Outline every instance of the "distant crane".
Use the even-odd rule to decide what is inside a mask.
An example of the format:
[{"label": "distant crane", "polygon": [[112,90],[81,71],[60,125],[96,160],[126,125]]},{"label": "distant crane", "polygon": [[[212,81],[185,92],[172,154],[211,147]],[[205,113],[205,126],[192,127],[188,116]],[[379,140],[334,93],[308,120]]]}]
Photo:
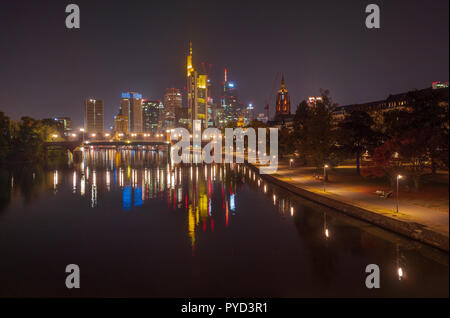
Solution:
[{"label": "distant crane", "polygon": [[209,79],[209,75],[212,67],[212,64],[209,64],[208,66],[208,70],[206,70],[205,63],[203,62],[201,62],[202,68],[204,72],[204,73],[207,77],[207,79]]},{"label": "distant crane", "polygon": [[270,120],[270,104],[272,100],[274,93],[277,81],[279,76],[279,72],[277,72],[276,76],[275,76],[270,94],[265,100],[265,104],[266,104],[264,108],[267,112],[267,119]]}]

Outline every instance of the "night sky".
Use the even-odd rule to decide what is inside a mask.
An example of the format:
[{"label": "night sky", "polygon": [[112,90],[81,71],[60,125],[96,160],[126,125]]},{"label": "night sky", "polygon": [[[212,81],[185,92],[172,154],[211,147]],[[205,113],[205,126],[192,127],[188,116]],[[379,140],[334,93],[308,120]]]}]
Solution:
[{"label": "night sky", "polygon": [[[449,81],[449,0],[422,1],[400,0],[378,1],[322,0],[308,1],[216,0],[204,1],[134,1],[130,0],[86,1],[43,1],[1,0],[0,5],[0,110],[16,120],[24,115],[40,118],[59,116],[72,116],[75,128],[83,125],[83,102],[86,97],[105,100],[105,127],[110,127],[118,110],[121,92],[130,90],[142,93],[145,98],[162,99],[166,87],[185,87],[185,64],[190,39],[193,43],[194,66],[201,71],[201,62],[212,64],[211,77],[215,86],[216,99],[223,79],[223,68],[228,67],[229,77],[237,86],[241,101],[245,103],[253,102],[258,112],[262,110],[277,74],[284,73],[293,108],[305,97],[319,94],[319,88],[330,89],[333,100],[341,105],[384,99],[391,93],[399,93],[410,89],[430,87],[433,80]],[[366,29],[365,24],[365,6],[371,3],[379,4],[381,11],[381,29]],[[65,6],[70,3],[79,4],[81,13],[81,28],[68,30],[65,26]],[[272,113],[275,101],[274,95],[271,101]],[[278,75],[277,90],[282,76]]]}]

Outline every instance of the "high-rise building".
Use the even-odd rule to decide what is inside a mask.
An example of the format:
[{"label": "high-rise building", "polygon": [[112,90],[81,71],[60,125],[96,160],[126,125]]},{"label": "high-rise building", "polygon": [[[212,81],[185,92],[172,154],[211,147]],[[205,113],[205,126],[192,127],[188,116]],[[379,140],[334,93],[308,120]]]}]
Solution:
[{"label": "high-rise building", "polygon": [[182,95],[179,89],[175,88],[166,88],[166,92],[164,96],[164,105],[165,110],[175,114],[177,108],[181,108],[182,106]]},{"label": "high-rise building", "polygon": [[70,117],[55,117],[54,120],[60,124],[63,130],[63,133],[65,136],[69,136],[71,134],[72,130],[72,121]]},{"label": "high-rise building", "polygon": [[212,97],[212,85],[211,81],[208,75],[207,82],[207,96],[208,94],[207,103],[207,121],[208,127],[214,127],[218,125],[217,116],[217,107],[213,98]]},{"label": "high-rise building", "polygon": [[122,93],[121,106],[122,115],[127,117],[128,125],[128,133],[141,133],[143,130],[143,124],[142,99],[142,95],[138,93],[134,92],[125,92],[127,93]]},{"label": "high-rise building", "polygon": [[161,102],[159,101],[152,101],[145,99],[142,100],[143,123],[143,132],[157,132],[160,124],[160,118],[161,113],[160,108]]},{"label": "high-rise building", "polygon": [[182,107],[177,109],[176,108],[176,112],[175,116],[176,120],[176,125],[177,127],[181,127],[188,128],[191,123],[192,125],[192,121],[190,120],[188,108],[186,107]]},{"label": "high-rise building", "polygon": [[117,134],[122,134],[127,135],[128,133],[128,116],[124,116],[122,112],[122,109],[119,109],[119,113],[114,118],[114,133]]},{"label": "high-rise building", "polygon": [[199,75],[193,66],[193,62],[192,43],[190,43],[190,47],[189,54],[187,57],[187,103],[189,114],[190,120],[201,120],[203,128],[208,126],[208,99],[209,101],[208,93],[209,93],[207,81],[207,75]]},{"label": "high-rise building", "polygon": [[241,114],[242,109],[244,109],[243,105],[238,101],[237,93],[236,88],[234,83],[228,80],[228,73],[226,67],[224,70],[224,75],[223,90],[221,100],[221,106],[222,108],[221,113],[221,117],[219,120],[219,124],[224,127],[226,124],[238,121]]},{"label": "high-rise building", "polygon": [[88,133],[104,133],[104,104],[102,100],[90,99],[85,99],[85,131]]},{"label": "high-rise building", "polygon": [[175,88],[167,88],[164,97],[164,120],[166,128],[174,128],[176,125],[179,119],[177,116],[179,113],[178,109],[182,108],[182,95],[180,90]]},{"label": "high-rise building", "polygon": [[278,92],[276,102],[276,112],[275,117],[277,118],[291,115],[290,97],[289,96],[288,91],[285,86],[285,83],[284,76],[282,76],[281,84],[281,88]]}]

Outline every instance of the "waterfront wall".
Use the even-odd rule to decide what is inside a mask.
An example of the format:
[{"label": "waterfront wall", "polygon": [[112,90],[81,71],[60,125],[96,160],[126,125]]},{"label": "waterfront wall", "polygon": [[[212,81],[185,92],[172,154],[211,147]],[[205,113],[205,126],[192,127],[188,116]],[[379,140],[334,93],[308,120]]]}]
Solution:
[{"label": "waterfront wall", "polygon": [[[338,200],[314,193],[298,187],[268,174],[263,174],[259,176],[265,180],[285,189],[295,194],[312,201],[334,209],[351,216],[368,222],[393,232],[435,247],[448,253],[449,251],[449,238],[441,233],[434,231],[423,225],[414,222],[410,222],[399,220],[347,203]],[[258,168],[251,164],[246,164],[253,170],[259,172]]]}]

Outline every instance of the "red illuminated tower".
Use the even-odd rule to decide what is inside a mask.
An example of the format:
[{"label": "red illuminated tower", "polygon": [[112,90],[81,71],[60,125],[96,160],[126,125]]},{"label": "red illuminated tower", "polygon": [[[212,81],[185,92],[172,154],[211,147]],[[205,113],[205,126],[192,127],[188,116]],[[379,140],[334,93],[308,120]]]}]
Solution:
[{"label": "red illuminated tower", "polygon": [[276,118],[277,118],[292,114],[291,113],[290,98],[288,92],[288,91],[285,86],[284,75],[282,77],[281,84],[281,88],[278,92],[276,102]]}]

